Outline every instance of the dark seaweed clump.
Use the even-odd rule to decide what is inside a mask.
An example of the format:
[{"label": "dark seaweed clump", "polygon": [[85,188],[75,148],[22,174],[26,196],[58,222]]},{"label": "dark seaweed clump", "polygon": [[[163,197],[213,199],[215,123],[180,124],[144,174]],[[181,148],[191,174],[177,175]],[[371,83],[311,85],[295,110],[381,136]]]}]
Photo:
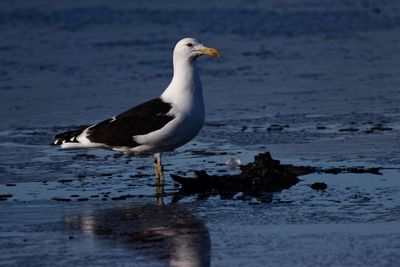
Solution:
[{"label": "dark seaweed clump", "polygon": [[291,187],[299,182],[298,176],[308,174],[316,171],[314,167],[309,167],[289,165],[282,165],[279,160],[272,159],[270,152],[258,154],[255,158],[254,162],[241,166],[241,173],[236,175],[210,175],[204,170],[195,172],[197,176],[196,178],[191,178],[175,175],[171,175],[174,180],[182,186],[181,191],[182,194],[218,194],[225,198],[229,198],[240,192],[247,195],[259,196],[267,192],[277,192]]},{"label": "dark seaweed clump", "polygon": [[[181,189],[175,197],[176,201],[185,195],[198,194],[205,197],[212,195],[219,195],[223,198],[232,198],[239,193],[243,193],[241,198],[246,199],[254,197],[265,200],[272,201],[271,197],[264,198],[269,193],[278,192],[284,189],[287,189],[296,184],[300,181],[298,177],[304,175],[317,172],[330,174],[349,173],[355,173],[359,174],[366,173],[381,175],[379,167],[375,168],[353,167],[336,167],[325,169],[309,166],[296,166],[288,164],[281,164],[280,161],[272,158],[269,152],[261,153],[255,156],[254,162],[244,165],[240,167],[241,173],[236,175],[209,175],[205,170],[195,171],[197,177],[185,177],[171,174],[172,179],[181,185]],[[317,183],[310,187],[316,190],[325,190],[328,186],[324,183]]]}]

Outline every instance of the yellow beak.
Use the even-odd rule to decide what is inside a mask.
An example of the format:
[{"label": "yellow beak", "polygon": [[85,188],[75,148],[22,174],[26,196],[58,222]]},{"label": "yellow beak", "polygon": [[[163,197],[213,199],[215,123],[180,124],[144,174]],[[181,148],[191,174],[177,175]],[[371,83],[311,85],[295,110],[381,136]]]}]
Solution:
[{"label": "yellow beak", "polygon": [[205,48],[200,50],[200,52],[202,52],[204,54],[214,58],[218,58],[220,57],[220,53],[217,49],[213,48],[205,47]]}]

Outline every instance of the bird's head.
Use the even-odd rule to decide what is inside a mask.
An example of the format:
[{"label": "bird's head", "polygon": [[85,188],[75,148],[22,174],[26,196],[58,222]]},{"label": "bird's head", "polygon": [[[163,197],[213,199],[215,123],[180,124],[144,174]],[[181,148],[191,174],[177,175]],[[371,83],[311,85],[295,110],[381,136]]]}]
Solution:
[{"label": "bird's head", "polygon": [[187,59],[191,61],[202,55],[207,55],[211,57],[216,58],[220,57],[220,52],[216,49],[207,47],[202,44],[195,39],[193,38],[184,38],[177,43],[174,50],[174,60],[177,56],[178,58]]}]

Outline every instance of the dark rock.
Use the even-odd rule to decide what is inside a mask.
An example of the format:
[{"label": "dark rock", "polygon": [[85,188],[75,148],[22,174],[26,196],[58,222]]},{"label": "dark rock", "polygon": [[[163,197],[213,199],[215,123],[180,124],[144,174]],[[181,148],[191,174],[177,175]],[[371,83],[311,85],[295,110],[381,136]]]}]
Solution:
[{"label": "dark rock", "polygon": [[381,171],[380,173],[381,168],[377,167],[372,168],[354,167],[350,167],[345,169],[345,171],[349,173],[368,173],[378,175],[382,175]]},{"label": "dark rock", "polygon": [[0,201],[4,201],[7,200],[7,199],[12,197],[14,195],[10,194],[1,194],[0,197]]},{"label": "dark rock", "polygon": [[370,168],[358,167],[347,167],[341,168],[335,167],[333,168],[332,168],[321,170],[324,173],[332,174],[347,173],[358,173],[356,174],[368,173],[378,175],[382,175],[381,171],[380,173],[381,168],[377,167]]},{"label": "dark rock", "polygon": [[324,173],[331,174],[336,174],[334,175],[341,173],[343,169],[339,168],[329,168],[331,169],[327,169],[323,170]]},{"label": "dark rock", "polygon": [[387,127],[386,127],[382,124],[380,123],[370,128],[365,130],[364,132],[367,133],[372,133],[382,131],[389,131],[393,130],[393,128]]},{"label": "dark rock", "polygon": [[82,154],[78,154],[73,157],[74,160],[79,159],[92,159],[96,158],[96,155],[83,153]]},{"label": "dark rock", "polygon": [[328,186],[327,185],[326,183],[322,182],[316,182],[311,185],[310,186],[312,189],[317,190],[322,190],[320,191],[326,190]]},{"label": "dark rock", "polygon": [[73,181],[73,179],[61,179],[59,180],[58,181],[58,182],[63,183],[68,183]]},{"label": "dark rock", "polygon": [[69,202],[72,200],[68,198],[55,197],[52,199],[60,202]]},{"label": "dark rock", "polygon": [[359,131],[359,129],[352,127],[348,127],[350,128],[344,128],[338,130],[341,132],[355,132]]},{"label": "dark rock", "polygon": [[221,127],[225,126],[225,124],[216,122],[205,122],[204,124],[205,126],[214,127]]},{"label": "dark rock", "polygon": [[127,194],[128,195],[123,195],[115,197],[112,197],[111,200],[123,200],[134,197],[133,195]]},{"label": "dark rock", "polygon": [[281,131],[285,128],[289,128],[289,125],[287,124],[283,125],[275,124],[271,124],[270,127],[267,128],[267,132],[277,132]]},{"label": "dark rock", "polygon": [[227,152],[215,152],[203,150],[192,150],[191,153],[192,155],[207,156],[226,155],[227,155]]}]

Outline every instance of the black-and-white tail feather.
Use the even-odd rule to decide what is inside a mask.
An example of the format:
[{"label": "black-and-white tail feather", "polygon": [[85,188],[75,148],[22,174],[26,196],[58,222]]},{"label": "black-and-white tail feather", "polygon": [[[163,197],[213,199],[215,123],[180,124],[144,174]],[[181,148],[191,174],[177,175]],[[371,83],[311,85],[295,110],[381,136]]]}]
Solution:
[{"label": "black-and-white tail feather", "polygon": [[77,139],[77,138],[83,131],[89,127],[90,126],[81,126],[80,128],[75,130],[69,131],[62,133],[56,135],[54,139],[54,145],[61,145],[67,143],[79,143]]}]

